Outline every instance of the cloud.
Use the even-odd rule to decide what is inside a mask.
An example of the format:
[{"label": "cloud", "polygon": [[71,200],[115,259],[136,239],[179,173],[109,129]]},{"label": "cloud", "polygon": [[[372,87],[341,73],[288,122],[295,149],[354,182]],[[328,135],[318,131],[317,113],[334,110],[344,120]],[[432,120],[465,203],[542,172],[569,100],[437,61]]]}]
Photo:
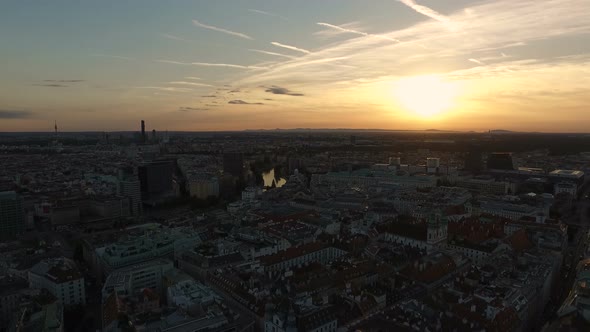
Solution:
[{"label": "cloud", "polygon": [[483,65],[485,64],[481,61],[473,58],[469,58],[468,61],[475,63],[479,65]]},{"label": "cloud", "polygon": [[187,39],[180,37],[169,34],[164,33],[160,33],[160,37],[161,36],[165,38],[180,41],[188,41]]},{"label": "cloud", "polygon": [[[448,18],[457,29],[441,29],[439,22],[431,20],[422,21],[411,26],[382,33],[386,37],[403,41],[397,44],[381,38],[354,38],[336,42],[316,50],[311,54],[270,66],[266,71],[244,76],[237,84],[246,85],[258,85],[270,82],[288,82],[295,85],[304,84],[310,89],[314,87],[341,92],[344,86],[328,85],[343,81],[365,80],[355,84],[355,88],[368,87],[395,81],[404,76],[416,75],[417,72],[435,72],[443,75],[447,72],[463,68],[468,68],[469,64],[465,59],[473,58],[485,63],[487,57],[496,56],[507,48],[535,44],[548,43],[554,39],[578,37],[590,33],[590,13],[580,0],[558,0],[547,2],[541,2],[533,0],[498,0],[478,3],[470,6],[468,11],[461,9],[448,15]],[[502,62],[512,58],[506,57],[493,60]],[[567,54],[567,47],[560,53]]]},{"label": "cloud", "polygon": [[249,49],[249,51],[256,52],[263,54],[271,55],[276,56],[284,57],[286,58],[293,59],[296,57],[289,55],[287,55],[279,53],[267,51],[255,49]]},{"label": "cloud", "polygon": [[202,108],[186,107],[185,107],[181,107],[177,110],[182,112],[197,111],[206,111],[210,109],[206,108]]},{"label": "cloud", "polygon": [[137,60],[134,58],[123,56],[116,55],[98,54],[91,54],[91,56],[97,57],[101,57],[117,59],[131,61]]},{"label": "cloud", "polygon": [[241,69],[267,69],[266,67],[252,66],[248,66],[232,64],[220,63],[212,63],[196,62],[192,62],[194,63],[190,63],[190,64],[198,66],[220,67],[234,68]]},{"label": "cloud", "polygon": [[192,65],[196,66],[217,67],[223,67],[241,69],[256,69],[258,70],[263,69],[267,69],[267,67],[255,66],[248,66],[232,64],[220,63],[216,63],[194,62],[183,62],[171,60],[154,60],[154,61],[162,63],[181,65]]},{"label": "cloud", "polygon": [[300,48],[293,46],[284,44],[277,42],[271,42],[272,45],[283,48],[288,49],[299,52],[307,54],[311,54],[311,52],[305,49]]},{"label": "cloud", "polygon": [[243,33],[237,32],[205,24],[202,23],[196,20],[192,20],[193,25],[207,29],[215,31],[220,32],[234,36],[246,39],[253,40],[253,38]]},{"label": "cloud", "polygon": [[182,85],[186,85],[198,87],[215,87],[212,85],[201,83],[190,82],[182,81],[171,81],[173,82],[168,82],[168,84]]},{"label": "cloud", "polygon": [[255,103],[252,103],[241,100],[232,100],[228,102],[228,104],[232,104],[247,105],[264,105],[264,104],[259,102]]},{"label": "cloud", "polygon": [[191,92],[195,90],[191,89],[185,88],[169,87],[148,86],[138,86],[140,87],[135,87],[133,88],[142,89],[150,89],[162,91],[175,92]]},{"label": "cloud", "polygon": [[431,18],[444,23],[448,23],[449,22],[449,18],[428,7],[421,5],[417,4],[414,0],[397,0],[399,1],[417,12]]},{"label": "cloud", "polygon": [[60,84],[31,84],[34,86],[48,87],[57,88],[61,88],[68,87],[68,85]]},{"label": "cloud", "polygon": [[157,62],[170,64],[183,65],[191,65],[191,63],[182,62],[171,60],[154,60]]},{"label": "cloud", "polygon": [[22,119],[29,118],[33,113],[29,111],[23,110],[12,110],[0,109],[0,119]]},{"label": "cloud", "polygon": [[248,11],[255,13],[256,13],[268,16],[280,18],[284,20],[288,20],[286,17],[273,13],[265,11],[254,9],[248,9]]},{"label": "cloud", "polygon": [[395,42],[400,42],[399,40],[385,36],[376,34],[372,34],[352,29],[346,28],[339,26],[323,22],[318,22],[317,25],[323,26],[343,33],[349,33],[367,37],[375,37],[384,39],[389,40]]},{"label": "cloud", "polygon": [[198,77],[188,76],[190,77],[185,77],[185,79],[196,80],[200,80],[202,79]]},{"label": "cloud", "polygon": [[85,80],[77,79],[67,79],[65,80],[42,80],[45,82],[50,82],[67,83],[72,83],[85,82]]},{"label": "cloud", "polygon": [[200,97],[207,98],[217,98],[217,96],[215,95],[204,95]]},{"label": "cloud", "polygon": [[304,94],[300,93],[293,92],[285,88],[276,86],[271,86],[273,87],[266,88],[265,92],[269,92],[269,93],[282,95],[297,96],[304,96]]}]

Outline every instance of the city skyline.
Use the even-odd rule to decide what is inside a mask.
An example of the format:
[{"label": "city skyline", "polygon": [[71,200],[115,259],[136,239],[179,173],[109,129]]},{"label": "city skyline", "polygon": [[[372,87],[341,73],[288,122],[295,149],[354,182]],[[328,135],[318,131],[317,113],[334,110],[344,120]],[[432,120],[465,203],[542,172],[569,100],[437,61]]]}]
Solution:
[{"label": "city skyline", "polygon": [[289,128],[331,128],[416,130],[433,128],[460,131],[497,129],[552,132],[587,132],[590,121],[590,88],[584,83],[590,80],[590,13],[584,0],[520,1],[445,1],[383,0],[366,3],[352,0],[311,2],[261,1],[86,2],[73,4],[66,1],[43,3],[11,1],[0,14],[0,41],[5,46],[0,55],[0,131],[52,131],[56,119],[61,131],[137,131],[140,118],[157,130],[197,131]]}]

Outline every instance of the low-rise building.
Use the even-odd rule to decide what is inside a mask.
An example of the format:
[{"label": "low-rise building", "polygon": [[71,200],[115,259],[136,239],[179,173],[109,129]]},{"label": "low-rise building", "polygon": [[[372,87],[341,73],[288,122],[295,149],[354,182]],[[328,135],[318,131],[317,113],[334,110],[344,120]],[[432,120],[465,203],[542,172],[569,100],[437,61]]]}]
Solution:
[{"label": "low-rise building", "polygon": [[86,304],[86,299],[84,279],[74,261],[66,258],[58,258],[56,259],[49,259],[42,261],[31,268],[29,272],[29,287],[39,289],[46,289],[57,298],[57,300],[65,306],[82,305]]}]

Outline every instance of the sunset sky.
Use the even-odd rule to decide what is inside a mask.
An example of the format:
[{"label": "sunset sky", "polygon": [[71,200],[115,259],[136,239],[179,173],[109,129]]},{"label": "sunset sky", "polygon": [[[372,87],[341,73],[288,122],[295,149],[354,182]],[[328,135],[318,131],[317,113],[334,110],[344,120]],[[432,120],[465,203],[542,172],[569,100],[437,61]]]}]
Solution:
[{"label": "sunset sky", "polygon": [[500,0],[496,1],[428,0],[97,0],[5,0],[0,11],[0,131],[51,131],[55,119],[63,131],[91,130],[96,131],[138,130],[140,120],[145,119],[148,130],[226,130],[288,128],[352,128],[481,130],[497,129],[556,132],[590,132],[590,0]]}]

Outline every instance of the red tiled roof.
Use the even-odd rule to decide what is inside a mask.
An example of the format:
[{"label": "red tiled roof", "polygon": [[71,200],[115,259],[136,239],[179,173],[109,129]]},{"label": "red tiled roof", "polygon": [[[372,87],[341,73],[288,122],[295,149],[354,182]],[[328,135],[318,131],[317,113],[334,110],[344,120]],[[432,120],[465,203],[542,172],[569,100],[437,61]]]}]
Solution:
[{"label": "red tiled roof", "polygon": [[530,241],[526,232],[524,229],[520,229],[507,238],[506,241],[515,251],[519,252],[521,251],[530,249],[534,247],[534,244]]},{"label": "red tiled roof", "polygon": [[261,263],[265,265],[272,265],[284,261],[296,258],[303,255],[321,250],[327,247],[324,243],[317,242],[313,242],[308,244],[296,247],[291,247],[285,250],[273,255],[265,256],[260,258]]}]

